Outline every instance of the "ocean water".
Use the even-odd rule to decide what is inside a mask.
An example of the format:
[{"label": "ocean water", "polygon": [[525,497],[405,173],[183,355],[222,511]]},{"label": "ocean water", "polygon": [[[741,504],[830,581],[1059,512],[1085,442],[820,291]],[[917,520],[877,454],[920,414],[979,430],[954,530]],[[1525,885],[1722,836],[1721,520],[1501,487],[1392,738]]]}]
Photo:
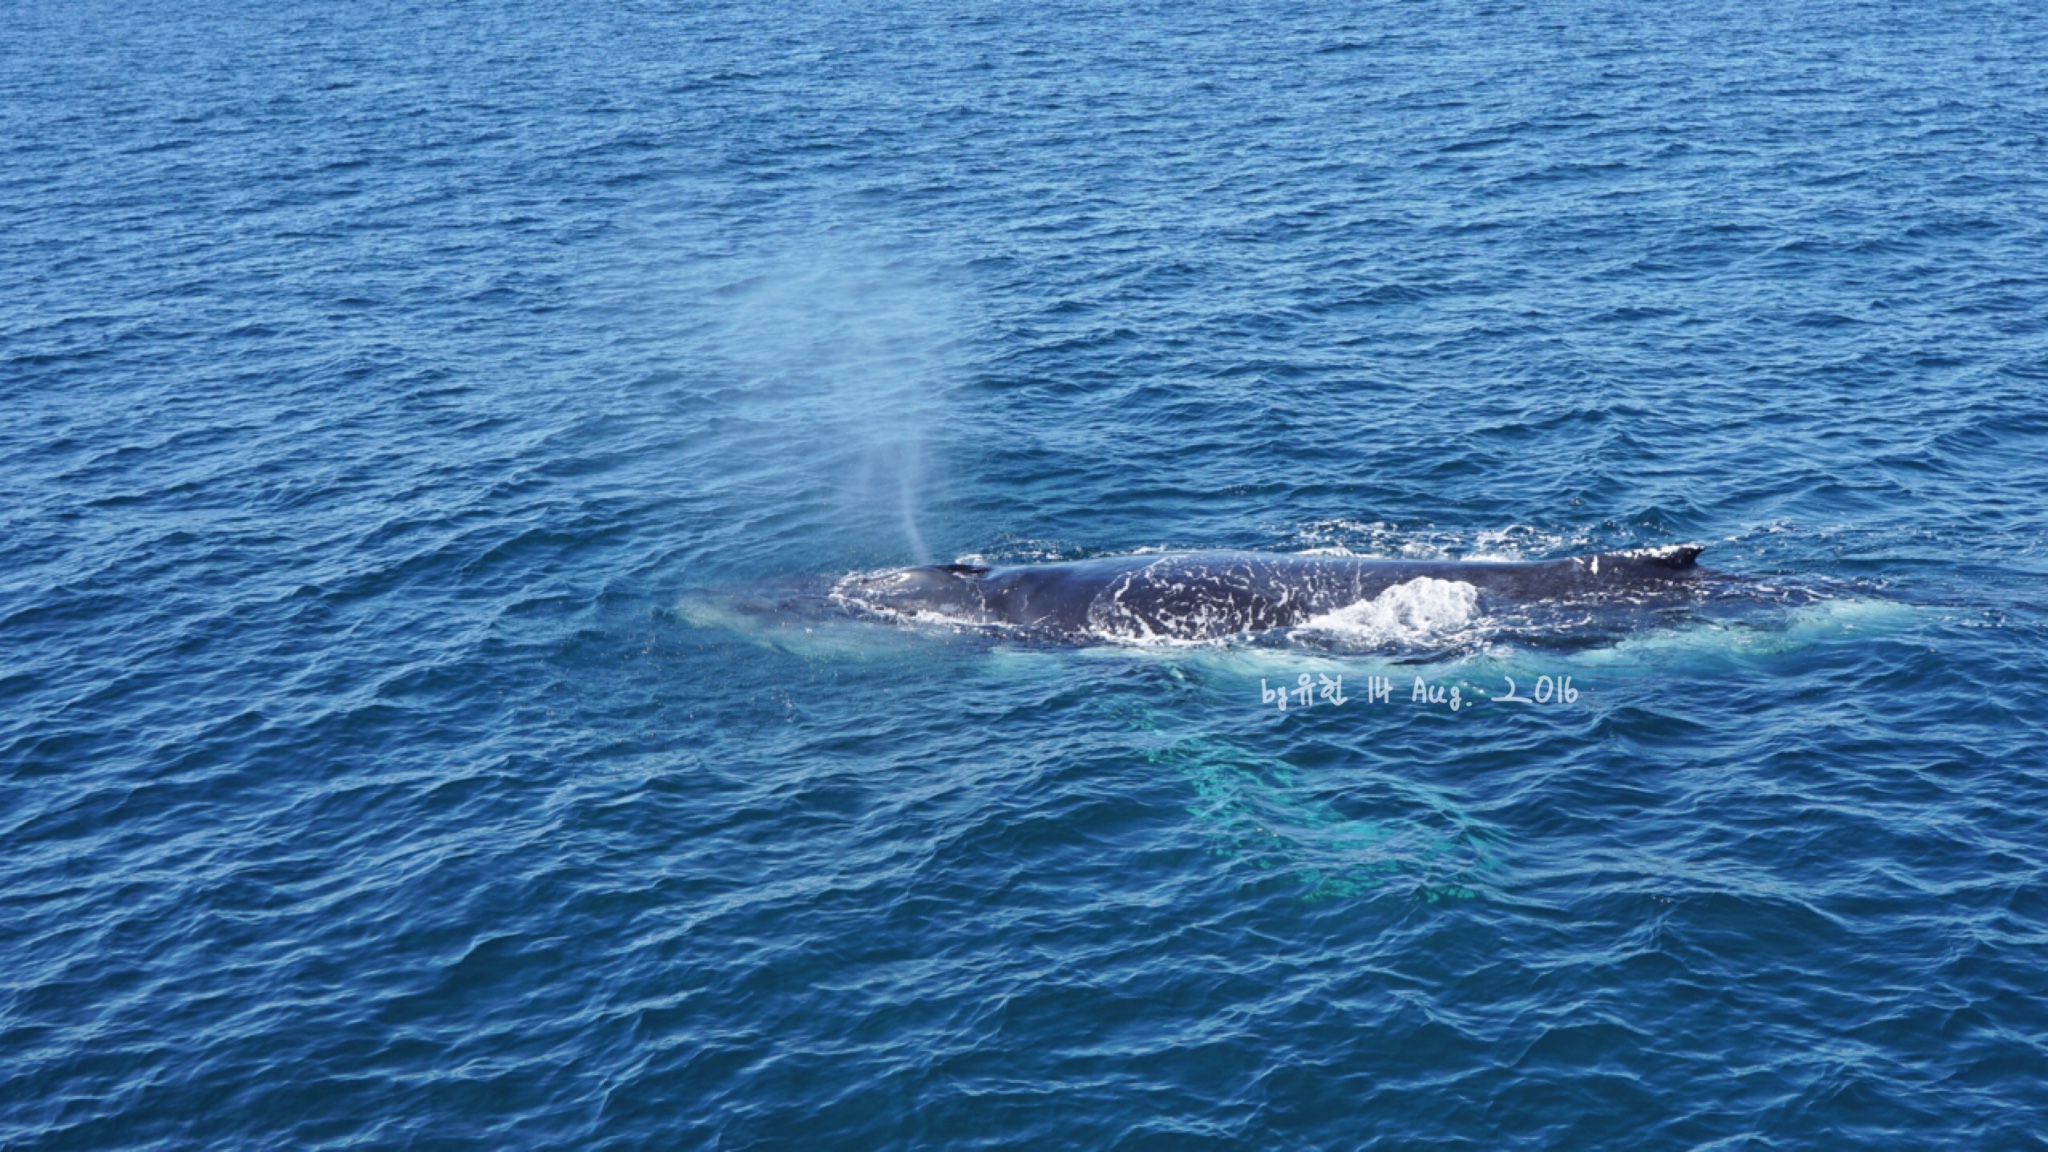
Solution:
[{"label": "ocean water", "polygon": [[[2048,12],[2023,2],[993,4],[20,2],[0,42],[0,1146],[12,1148],[2040,1148],[2048,1095]],[[1050,644],[946,627],[748,609],[777,590],[925,560],[1021,562],[1192,548],[1533,560],[1690,541],[1712,567],[1815,593],[1753,617],[1660,620],[1574,644],[1491,633],[1452,597],[1358,608],[1365,646]],[[1345,703],[1270,697],[1341,676]]]}]

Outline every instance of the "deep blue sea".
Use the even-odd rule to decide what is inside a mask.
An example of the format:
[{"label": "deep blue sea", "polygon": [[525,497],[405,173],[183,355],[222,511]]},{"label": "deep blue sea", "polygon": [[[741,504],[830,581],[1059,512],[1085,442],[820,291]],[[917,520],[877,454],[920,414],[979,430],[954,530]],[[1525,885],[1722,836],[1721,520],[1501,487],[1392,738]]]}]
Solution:
[{"label": "deep blue sea", "polygon": [[[0,42],[0,1145],[10,1149],[2040,1149],[2048,1099],[2048,8],[2014,2],[785,3],[8,2]],[[1758,611],[1534,634],[1395,611],[1359,644],[1055,642],[933,622],[780,611],[778,594],[914,562],[1013,564],[1207,548],[1392,558],[1538,560],[1689,542],[1712,568],[1802,593]],[[1305,676],[1342,682],[1342,702],[1270,699]]]}]

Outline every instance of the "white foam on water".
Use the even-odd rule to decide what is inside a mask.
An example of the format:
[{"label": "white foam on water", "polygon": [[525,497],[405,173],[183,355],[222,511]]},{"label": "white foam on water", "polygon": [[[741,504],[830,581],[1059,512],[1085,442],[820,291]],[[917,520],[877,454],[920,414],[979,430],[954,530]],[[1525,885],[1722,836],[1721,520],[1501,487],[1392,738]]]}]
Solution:
[{"label": "white foam on water", "polygon": [[1332,519],[1312,523],[1293,532],[1298,552],[1307,555],[1348,555],[1383,558],[1489,560],[1511,562],[1602,550],[1603,542],[1590,532],[1562,533],[1542,530],[1530,525],[1513,524],[1501,529],[1473,532],[1387,523]]},{"label": "white foam on water", "polygon": [[1387,588],[1374,597],[1313,617],[1289,633],[1291,638],[1313,633],[1350,643],[1368,645],[1393,644],[1408,646],[1440,643],[1470,630],[1480,616],[1477,588],[1466,582],[1419,577]]}]

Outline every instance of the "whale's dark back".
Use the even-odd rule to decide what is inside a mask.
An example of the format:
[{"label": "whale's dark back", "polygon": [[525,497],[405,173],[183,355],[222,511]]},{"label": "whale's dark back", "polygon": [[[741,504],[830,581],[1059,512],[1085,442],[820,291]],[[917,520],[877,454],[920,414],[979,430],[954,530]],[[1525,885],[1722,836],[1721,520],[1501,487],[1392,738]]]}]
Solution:
[{"label": "whale's dark back", "polygon": [[1609,600],[1636,603],[1689,597],[1706,573],[1695,564],[1701,548],[1684,546],[1525,563],[1384,560],[1337,556],[1300,556],[1239,552],[1199,552],[1113,557],[1040,565],[997,567],[950,565],[905,569],[856,582],[845,595],[851,604],[909,612],[932,612],[971,623],[1017,627],[1062,635],[1100,635],[1142,639],[1210,639],[1296,626],[1314,617],[1378,596],[1394,586],[1425,578],[1471,585],[1485,601],[1516,603],[1568,603]]}]

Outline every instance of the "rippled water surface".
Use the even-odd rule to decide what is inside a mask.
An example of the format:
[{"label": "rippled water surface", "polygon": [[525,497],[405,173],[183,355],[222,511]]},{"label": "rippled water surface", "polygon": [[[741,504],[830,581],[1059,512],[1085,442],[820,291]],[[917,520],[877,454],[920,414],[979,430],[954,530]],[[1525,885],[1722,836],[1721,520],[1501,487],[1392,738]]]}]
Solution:
[{"label": "rippled water surface", "polygon": [[[0,71],[0,1146],[11,1148],[2034,1148],[2048,1107],[2048,596],[2048,15],[2027,3],[1353,4],[60,4],[8,4]],[[1528,560],[1692,542],[1713,568],[1802,592],[1759,613],[1647,618],[1562,642],[1492,630],[1440,596],[1356,610],[1370,645],[1060,643],[790,609],[787,593],[921,560],[1007,564],[1182,549]]]}]

